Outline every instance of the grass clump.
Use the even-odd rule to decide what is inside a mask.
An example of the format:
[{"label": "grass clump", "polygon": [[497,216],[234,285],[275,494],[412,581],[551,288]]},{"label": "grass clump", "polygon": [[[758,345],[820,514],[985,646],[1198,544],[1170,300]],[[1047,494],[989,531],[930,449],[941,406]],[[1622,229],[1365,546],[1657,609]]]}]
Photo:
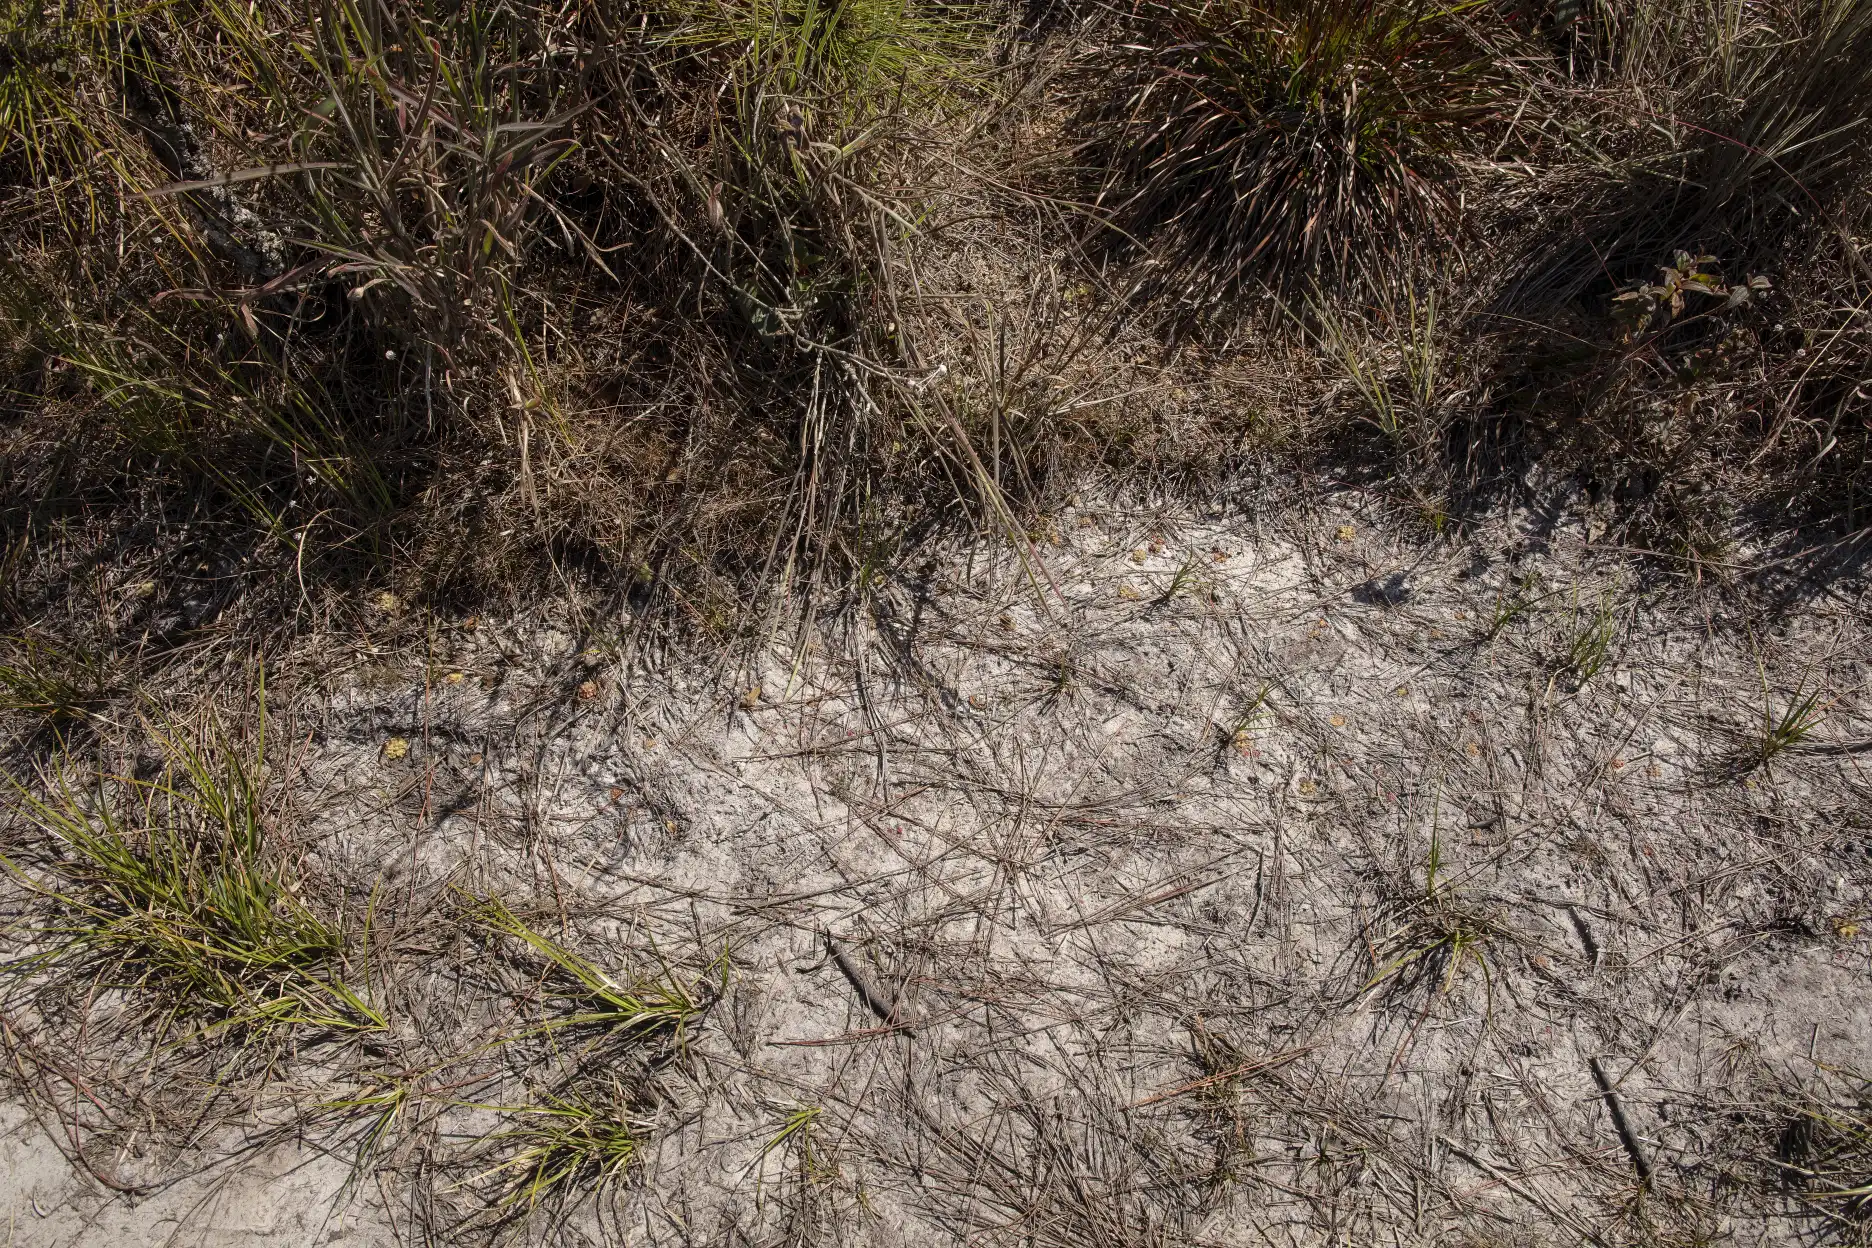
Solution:
[{"label": "grass clump", "polygon": [[[730,635],[753,603],[834,601],[912,533],[983,518],[1014,534],[1082,456],[1202,477],[1242,449],[1240,410],[1190,413],[1119,380],[1192,325],[1182,314],[1271,288],[1326,358],[1299,365],[1305,431],[1266,446],[1394,474],[1436,527],[1486,511],[1530,464],[1591,477],[1634,517],[1620,543],[1712,563],[1750,507],[1782,524],[1863,515],[1868,389],[1863,183],[1872,23],[1865,0],[1814,0],[1729,11],[1680,0],[1588,7],[1559,31],[1468,0],[1158,0],[996,42],[998,11],[915,0],[659,0],[659,4],[207,5],[130,10],[89,1],[0,8],[0,393],[0,497],[29,579],[72,575],[46,536],[72,516],[93,516],[155,564],[184,523],[208,527],[260,590],[242,602],[330,619],[345,592],[392,580],[411,604],[578,585]],[[1283,388],[1278,342],[1238,363],[1257,391]],[[1187,396],[1203,366],[1183,360],[1166,393]],[[147,621],[203,618],[150,597]],[[1171,317],[1130,315],[1160,297]],[[194,623],[151,629],[167,645]]]},{"label": "grass clump", "polygon": [[545,961],[553,986],[549,991],[570,1010],[538,1025],[533,1031],[552,1031],[572,1027],[590,1027],[635,1038],[660,1037],[680,1046],[691,1023],[700,1015],[705,1005],[697,985],[683,985],[666,967],[656,976],[634,976],[625,984],[593,962],[540,933],[497,898],[476,899],[468,912],[475,922],[492,932],[521,942]]},{"label": "grass clump", "polygon": [[1818,1207],[1839,1230],[1851,1232],[1850,1242],[1860,1242],[1872,1227],[1872,1087],[1861,1082],[1856,1099],[1823,1100],[1810,1095],[1794,1099],[1782,1105],[1782,1123],[1774,1151],[1776,1166],[1785,1184],[1799,1191],[1804,1199]]},{"label": "grass clump", "polygon": [[28,635],[14,641],[11,654],[0,660],[0,711],[60,729],[87,720],[105,700],[110,683],[103,658],[95,653],[70,650]]},{"label": "grass clump", "polygon": [[[493,1180],[485,1212],[500,1219],[522,1216],[544,1201],[568,1201],[617,1184],[634,1168],[653,1124],[645,1113],[661,1097],[656,1074],[667,1061],[685,1056],[689,1033],[711,1001],[701,982],[683,982],[666,964],[654,973],[614,973],[546,935],[498,898],[466,895],[462,914],[481,930],[526,949],[538,963],[537,993],[549,1002],[544,1018],[504,1037],[501,1045],[546,1036],[551,1059],[564,1074],[520,1105],[482,1105],[508,1116],[508,1125],[481,1140],[479,1155],[499,1159],[462,1183],[465,1188]],[[585,1040],[575,1051],[562,1053],[557,1038],[569,1034]],[[596,1079],[588,1072],[601,1064],[605,1073]]]},{"label": "grass clump", "polygon": [[1531,228],[1514,244],[1519,222],[1508,221],[1497,257],[1505,265],[1481,335],[1507,347],[1490,377],[1523,459],[1574,469],[1618,503],[1623,540],[1698,568],[1728,558],[1738,529],[1821,523],[1847,531],[1863,525],[1868,391],[1865,159],[1872,108],[1872,6],[1861,0],[1805,0],[1788,4],[1712,7],[1671,2],[1588,7],[1571,57],[1535,74],[1525,136],[1531,169],[1513,212]]},{"label": "grass clump", "polygon": [[1570,693],[1576,692],[1597,677],[1616,656],[1621,622],[1619,604],[1606,600],[1585,607],[1576,600],[1573,605],[1565,651],[1557,660],[1556,669],[1549,683],[1550,694],[1557,685]]},{"label": "grass clump", "polygon": [[498,1176],[507,1182],[497,1204],[500,1209],[532,1208],[550,1197],[565,1196],[582,1189],[602,1190],[624,1178],[639,1158],[647,1123],[629,1114],[623,1089],[613,1087],[611,1097],[593,1097],[581,1094],[545,1098],[542,1104],[511,1110],[518,1125],[492,1135],[489,1144],[513,1151],[511,1155],[470,1182]]},{"label": "grass clump", "polygon": [[1360,990],[1362,994],[1385,985],[1404,994],[1428,983],[1434,995],[1449,995],[1466,963],[1475,962],[1487,986],[1490,976],[1487,947],[1501,931],[1495,917],[1474,907],[1458,888],[1444,878],[1445,863],[1441,830],[1434,822],[1425,866],[1422,894],[1404,907],[1405,922],[1369,949],[1376,969]]},{"label": "grass clump", "polygon": [[900,309],[901,251],[926,219],[915,174],[978,81],[991,22],[979,12],[894,0],[558,5],[216,5],[124,11],[89,1],[59,11],[13,5],[1,30],[0,107],[11,128],[0,144],[0,409],[43,418],[7,444],[11,506],[36,528],[93,505],[127,525],[167,509],[200,516],[252,551],[288,598],[316,610],[322,587],[389,578],[415,585],[410,597],[476,595],[554,567],[610,579],[638,602],[677,606],[710,631],[728,631],[751,592],[842,560],[859,513],[911,441],[891,391],[922,368]]},{"label": "grass clump", "polygon": [[1823,702],[1821,689],[1798,689],[1778,710],[1765,696],[1760,727],[1754,753],[1759,764],[1765,766],[1784,753],[1800,747],[1828,715],[1831,705]]},{"label": "grass clump", "polygon": [[[1313,336],[1322,351],[1336,362],[1369,413],[1370,420],[1387,439],[1404,440],[1431,427],[1438,397],[1439,349],[1436,296],[1432,290],[1420,297],[1415,288],[1407,285],[1400,298],[1389,290],[1383,291],[1381,320],[1388,323],[1390,340],[1366,341],[1326,298],[1309,298],[1307,306]],[[1386,368],[1387,357],[1396,358],[1396,368]]]},{"label": "grass clump", "polygon": [[1377,956],[1383,959],[1361,989],[1362,993],[1389,984],[1406,993],[1421,985],[1429,985],[1437,995],[1449,995],[1464,967],[1472,961],[1488,981],[1489,973],[1486,949],[1498,932],[1492,918],[1439,897],[1427,899],[1405,925],[1388,936]]},{"label": "grass clump", "polygon": [[1150,284],[1201,302],[1263,282],[1283,291],[1312,280],[1356,279],[1403,262],[1418,244],[1448,232],[1456,202],[1452,179],[1461,153],[1507,98],[1508,82],[1469,18],[1468,9],[1394,0],[1170,0],[1141,8],[1137,24],[1103,54],[1101,68],[1121,85],[1094,103],[1082,124],[1090,132],[1102,173],[1097,201],[1129,239],[1167,241],[1163,258],[1175,270]]},{"label": "grass clump", "polygon": [[16,812],[45,838],[42,860],[31,866],[7,864],[32,891],[52,904],[53,915],[35,932],[42,948],[8,964],[12,976],[79,978],[129,994],[133,1007],[165,1033],[182,1024],[198,1035],[234,1030],[251,1037],[284,1027],[355,1032],[382,1029],[385,1019],[346,978],[346,941],[342,927],[318,913],[303,896],[304,882],[269,845],[264,747],[249,753],[222,738],[200,744],[173,730],[159,739],[167,755],[163,773],[154,780],[99,775],[82,791],[61,775],[49,775],[36,793],[15,780]]},{"label": "grass clump", "polygon": [[669,46],[724,50],[740,87],[783,92],[836,114],[859,118],[888,107],[893,97],[926,97],[954,84],[979,37],[973,23],[938,8],[905,0],[736,0],[699,7],[683,14],[676,31],[663,41]]},{"label": "grass clump", "polygon": [[[1750,265],[1784,257],[1785,244],[1805,220],[1822,223],[1832,232],[1851,233],[1851,222],[1838,206],[1865,172],[1861,160],[1872,110],[1872,6],[1861,0],[1810,0],[1800,3],[1713,9],[1695,4],[1649,3],[1624,11],[1601,5],[1592,27],[1600,55],[1578,70],[1587,87],[1575,108],[1545,107],[1545,125],[1566,132],[1560,147],[1573,176],[1598,180],[1598,189],[1574,200],[1555,256],[1564,272],[1530,265],[1527,275],[1572,292],[1604,279],[1629,280],[1681,250],[1706,249]],[[1600,107],[1619,116],[1593,116]]]}]

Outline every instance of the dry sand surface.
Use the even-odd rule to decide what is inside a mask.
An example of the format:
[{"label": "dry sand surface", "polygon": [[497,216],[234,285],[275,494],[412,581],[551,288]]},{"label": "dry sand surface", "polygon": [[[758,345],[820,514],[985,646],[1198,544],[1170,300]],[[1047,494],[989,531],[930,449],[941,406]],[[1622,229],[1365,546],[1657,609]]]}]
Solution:
[{"label": "dry sand surface", "polygon": [[[789,627],[741,663],[619,653],[614,633],[568,607],[520,620],[385,620],[383,636],[308,640],[268,678],[273,767],[293,796],[289,836],[311,880],[370,909],[368,982],[389,1030],[364,1040],[308,1034],[252,1060],[168,1057],[113,1033],[111,994],[87,1003],[84,1026],[33,997],[8,1008],[10,1087],[0,1121],[2,1242],[35,1246],[480,1243],[1202,1245],[1804,1243],[1864,1237],[1854,1201],[1806,1171],[1850,1148],[1872,1066],[1872,662],[1862,590],[1708,571],[1698,581],[1591,543],[1584,512],[1515,513],[1464,539],[1401,538],[1360,495],[1342,494],[1264,513],[1071,507],[1023,558],[1004,542],[949,549],[871,581],[855,604],[803,638]],[[465,917],[490,895],[621,982],[681,984],[701,1008],[678,1037],[545,1027],[563,985],[536,948]],[[600,1102],[629,1118],[637,1155],[606,1184],[571,1176],[531,1201],[514,1187],[528,1128]],[[1815,691],[1798,733],[1773,731]]]}]

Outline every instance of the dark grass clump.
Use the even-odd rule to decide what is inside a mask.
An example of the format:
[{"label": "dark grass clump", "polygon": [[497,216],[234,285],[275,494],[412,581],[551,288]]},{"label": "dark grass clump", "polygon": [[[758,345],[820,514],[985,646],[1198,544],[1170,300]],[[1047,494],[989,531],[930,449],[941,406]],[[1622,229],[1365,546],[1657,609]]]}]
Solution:
[{"label": "dark grass clump", "polygon": [[1820,1211],[1845,1242],[1863,1243],[1872,1238],[1872,1096],[1862,1082],[1853,1098],[1828,1101],[1808,1095],[1784,1104],[1773,1155],[1783,1183]]},{"label": "dark grass clump", "polygon": [[[1321,432],[1355,479],[1397,478],[1437,522],[1483,511],[1529,461],[1582,475],[1645,518],[1633,542],[1721,553],[1724,529],[1791,499],[1796,523],[1862,515],[1867,387],[1863,237],[1866,0],[1764,6],[1727,23],[1675,0],[1615,13],[1596,5],[1556,32],[1493,7],[1342,0],[1168,0],[1086,18],[1017,57],[994,41],[1005,10],[897,0],[734,0],[718,4],[247,5],[128,10],[87,3],[7,7],[0,19],[0,573],[11,633],[95,627],[94,649],[130,638],[157,657],[211,628],[319,626],[389,587],[404,604],[466,613],[574,590],[612,617],[672,619],[725,639],[759,606],[831,602],[906,536],[969,522],[1021,533],[1061,464],[1094,459],[1126,472],[1148,457],[1192,483],[1234,470],[1244,424]],[[1268,289],[1309,328],[1306,365],[1281,342],[1241,365],[1259,395],[1330,379],[1305,421],[1263,420],[1232,403],[1190,416],[1194,355],[1156,399],[1113,379],[1188,341],[1183,317]],[[1726,288],[1769,279],[1744,307],[1704,307],[1630,334],[1612,311],[1684,251]],[[1099,224],[1097,311],[1064,276],[1087,219]],[[1075,164],[1079,202],[1033,195],[1029,152]],[[20,668],[20,710],[73,720],[76,705]],[[103,611],[75,608],[73,568],[105,556]],[[1082,71],[1069,92],[1048,92],[1061,64]],[[1177,331],[1135,313],[1161,298]]]},{"label": "dark grass clump", "polygon": [[1469,14],[1439,6],[1359,0],[1228,0],[1199,4],[1175,0],[1146,7],[1097,57],[1098,72],[1110,81],[1080,119],[1099,169],[1098,205],[1109,213],[1123,240],[1157,244],[1160,263],[1143,284],[1200,304],[1263,282],[1283,291],[1315,281],[1336,284],[1401,264],[1419,248],[1447,235],[1456,223],[1456,174],[1461,156],[1508,98],[1509,80]]},{"label": "dark grass clump", "polygon": [[1465,241],[1440,272],[1412,276],[1433,289],[1439,308],[1434,402],[1394,403],[1385,392],[1417,399],[1410,337],[1391,331],[1399,301],[1378,296],[1315,302],[1313,321],[1372,340],[1352,353],[1337,345],[1346,334],[1320,334],[1379,427],[1406,425],[1414,436],[1368,442],[1340,458],[1347,471],[1393,476],[1410,495],[1433,498],[1455,518],[1484,514],[1530,480],[1569,484],[1615,542],[1674,571],[1727,576],[1746,540],[1811,552],[1835,569],[1855,561],[1865,520],[1872,357],[1868,352],[1865,140],[1872,110],[1872,5],[1851,1],[1747,7],[1722,18],[1696,5],[1585,6],[1556,49],[1525,43],[1512,66],[1523,94],[1466,181]]},{"label": "dark grass clump", "polygon": [[[11,417],[0,509],[37,560],[52,529],[76,515],[115,517],[118,541],[153,559],[182,524],[223,534],[219,562],[241,566],[260,615],[314,607],[324,589],[393,583],[413,602],[523,593],[587,574],[640,607],[654,601],[713,633],[732,629],[740,604],[834,566],[897,459],[955,458],[953,445],[907,454],[902,382],[925,368],[899,307],[903,252],[920,230],[915,165],[971,85],[985,26],[978,16],[919,3],[618,6],[271,4],[124,14],[101,4],[9,16],[0,75],[0,230],[10,243],[0,295],[0,409]],[[158,634],[166,644],[205,622],[200,611]]]},{"label": "dark grass clump", "polygon": [[1751,1195],[1777,1200],[1808,1218],[1815,1243],[1861,1245],[1872,1242],[1872,1083],[1852,1067],[1828,1065],[1798,1074],[1768,1065],[1749,1042],[1736,1043],[1724,1060],[1752,1076],[1747,1095],[1716,1104],[1725,1138],[1708,1146],[1709,1171],[1719,1178],[1710,1194],[1723,1203]]}]

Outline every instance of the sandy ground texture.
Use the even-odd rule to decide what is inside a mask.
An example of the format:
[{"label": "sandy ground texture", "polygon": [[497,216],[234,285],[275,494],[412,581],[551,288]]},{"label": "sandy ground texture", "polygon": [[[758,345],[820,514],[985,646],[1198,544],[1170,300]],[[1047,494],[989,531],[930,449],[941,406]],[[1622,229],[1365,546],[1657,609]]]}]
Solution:
[{"label": "sandy ground texture", "polygon": [[[614,632],[568,615],[384,626],[404,640],[307,643],[271,680],[276,767],[293,788],[294,841],[311,879],[369,913],[366,978],[389,1029],[367,1040],[307,1036],[255,1060],[165,1074],[159,1057],[108,1058],[50,1020],[8,1023],[14,1085],[0,1127],[0,1214],[15,1245],[550,1243],[1178,1245],[1851,1243],[1867,1229],[1838,1167],[1871,1163],[1864,1075],[1872,1075],[1872,656],[1862,589],[1680,576],[1592,544],[1584,513],[1514,514],[1474,537],[1404,540],[1349,493],[1282,514],[1072,507],[1021,556],[1006,541],[946,552],[872,581],[836,626],[781,635],[741,666],[619,656]],[[561,1025],[579,977],[486,917],[491,897],[612,983],[695,1006],[679,1031]],[[551,1125],[618,1122],[632,1151],[611,1171],[573,1152],[565,1178],[529,1191]],[[140,1108],[128,1115],[83,1072],[109,1062]]]}]

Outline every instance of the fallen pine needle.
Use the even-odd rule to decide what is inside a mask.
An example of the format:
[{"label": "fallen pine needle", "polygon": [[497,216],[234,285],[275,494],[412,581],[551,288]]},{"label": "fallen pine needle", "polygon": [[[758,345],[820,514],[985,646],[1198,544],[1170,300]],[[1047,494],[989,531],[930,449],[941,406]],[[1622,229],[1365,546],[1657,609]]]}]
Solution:
[{"label": "fallen pine needle", "polygon": [[1235,1079],[1281,1066],[1309,1052],[1312,1046],[1307,1046],[1243,1064],[1163,1091],[1134,1103],[1130,1108],[1140,1108]]}]

